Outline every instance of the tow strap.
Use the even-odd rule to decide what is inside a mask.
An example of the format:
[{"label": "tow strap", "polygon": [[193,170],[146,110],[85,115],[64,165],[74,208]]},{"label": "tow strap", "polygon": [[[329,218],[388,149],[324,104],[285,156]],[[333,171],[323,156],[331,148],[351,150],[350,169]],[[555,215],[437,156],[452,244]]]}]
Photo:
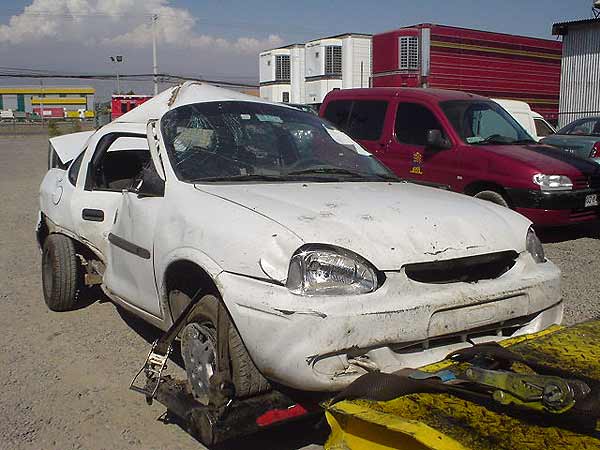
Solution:
[{"label": "tow strap", "polygon": [[[144,395],[148,404],[152,404],[157,392],[159,385],[163,380],[163,373],[172,350],[173,343],[187,322],[191,312],[204,296],[200,288],[191,299],[189,303],[167,331],[154,341],[145,362],[130,383],[130,389]],[[228,337],[229,327],[228,316],[220,304],[217,310],[217,351],[216,372],[211,378],[210,401],[213,406],[220,410],[229,404],[235,393],[231,379],[231,371],[229,357],[229,341]],[[143,372],[146,378],[144,385],[138,384],[138,379]]]},{"label": "tow strap", "polygon": [[[589,417],[600,418],[600,388],[598,382],[528,360],[495,343],[485,343],[451,353],[447,358],[457,364],[448,369],[432,373],[413,369],[404,369],[390,374],[373,372],[361,376],[333,398],[331,404],[344,400],[359,399],[386,401],[405,395],[427,392],[432,393],[440,392],[454,394],[476,401],[487,401],[491,400],[507,407],[524,408],[550,414],[560,414],[567,413]],[[514,363],[526,366],[526,373],[519,373],[512,370]]]}]

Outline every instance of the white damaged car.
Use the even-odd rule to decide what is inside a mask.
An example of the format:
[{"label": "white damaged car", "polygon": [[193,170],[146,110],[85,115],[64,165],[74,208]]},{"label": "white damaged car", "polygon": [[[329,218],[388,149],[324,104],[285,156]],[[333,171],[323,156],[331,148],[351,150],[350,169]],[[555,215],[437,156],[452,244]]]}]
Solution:
[{"label": "white damaged car", "polygon": [[[44,299],[52,311],[76,308],[80,290],[97,283],[113,302],[166,331],[197,292],[202,294],[180,334],[183,358],[192,390],[200,400],[209,397],[210,379],[219,372],[218,355],[226,355],[236,397],[248,397],[278,385],[305,391],[338,391],[367,371],[389,372],[432,362],[469,343],[493,340],[538,331],[562,320],[558,268],[547,259],[529,221],[514,211],[465,196],[399,180],[350,138],[313,115],[231,91],[197,83],[187,83],[168,90],[99,130],[50,139],[50,168],[41,185],[37,236],[43,252],[42,269]],[[218,317],[224,319],[227,333],[219,333]]]}]

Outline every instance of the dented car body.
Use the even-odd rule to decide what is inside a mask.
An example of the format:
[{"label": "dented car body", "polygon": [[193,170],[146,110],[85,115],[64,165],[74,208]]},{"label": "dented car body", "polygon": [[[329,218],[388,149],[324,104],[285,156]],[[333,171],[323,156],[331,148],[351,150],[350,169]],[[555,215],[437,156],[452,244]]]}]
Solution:
[{"label": "dented car body", "polygon": [[[189,83],[169,90],[95,132],[51,140],[51,149],[68,168],[51,167],[41,184],[38,238],[44,249],[49,236],[61,234],[76,242],[75,249],[92,265],[103,290],[113,301],[166,331],[183,309],[170,293],[195,280],[222,303],[254,366],[268,381],[303,391],[338,391],[367,371],[391,371],[435,361],[469,341],[494,340],[543,329],[562,320],[558,268],[545,257],[526,217],[485,201],[396,179],[354,141],[310,114],[211,86]],[[181,274],[192,269],[204,275],[188,278]],[[203,374],[210,378],[214,367]]]}]

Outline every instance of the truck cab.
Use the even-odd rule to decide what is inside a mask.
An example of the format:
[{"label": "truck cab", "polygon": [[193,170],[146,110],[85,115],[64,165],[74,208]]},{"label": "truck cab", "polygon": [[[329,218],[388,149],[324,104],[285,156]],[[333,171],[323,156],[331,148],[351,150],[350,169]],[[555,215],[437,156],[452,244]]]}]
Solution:
[{"label": "truck cab", "polygon": [[320,115],[351,135],[400,177],[430,183],[514,209],[527,217],[539,226],[561,226],[600,219],[600,167],[586,160],[545,145],[539,145],[509,113],[494,101],[482,96],[456,91],[415,88],[370,88],[365,89],[336,90],[329,93],[321,106]]}]

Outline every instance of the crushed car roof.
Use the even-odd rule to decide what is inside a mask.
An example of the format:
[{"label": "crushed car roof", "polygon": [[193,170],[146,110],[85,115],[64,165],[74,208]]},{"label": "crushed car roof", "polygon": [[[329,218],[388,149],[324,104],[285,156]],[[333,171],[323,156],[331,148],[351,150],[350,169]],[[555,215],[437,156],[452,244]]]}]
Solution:
[{"label": "crushed car roof", "polygon": [[113,123],[146,123],[152,119],[158,119],[168,111],[177,107],[189,104],[216,101],[230,101],[235,100],[265,103],[269,103],[257,97],[222,88],[199,82],[186,82],[180,85],[167,89],[156,96],[127,113],[116,119]]}]

